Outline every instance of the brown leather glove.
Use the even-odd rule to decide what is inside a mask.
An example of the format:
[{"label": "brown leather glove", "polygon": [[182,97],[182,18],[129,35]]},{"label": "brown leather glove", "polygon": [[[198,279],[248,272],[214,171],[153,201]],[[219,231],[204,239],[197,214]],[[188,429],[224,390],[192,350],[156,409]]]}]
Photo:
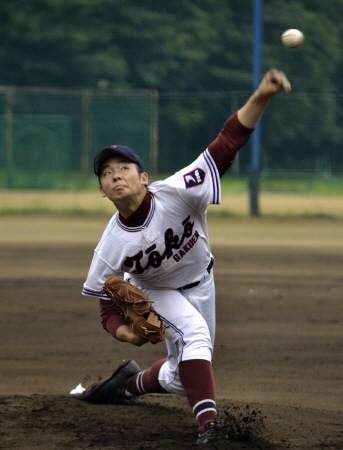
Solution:
[{"label": "brown leather glove", "polygon": [[[130,326],[131,332],[148,340],[154,344],[161,342],[165,339],[166,326],[160,316],[153,307],[147,295],[138,288],[113,274],[106,281],[103,286],[102,290],[113,303],[118,306],[123,317]],[[148,322],[147,319],[150,313],[154,313],[158,318],[161,325],[158,327]]]}]

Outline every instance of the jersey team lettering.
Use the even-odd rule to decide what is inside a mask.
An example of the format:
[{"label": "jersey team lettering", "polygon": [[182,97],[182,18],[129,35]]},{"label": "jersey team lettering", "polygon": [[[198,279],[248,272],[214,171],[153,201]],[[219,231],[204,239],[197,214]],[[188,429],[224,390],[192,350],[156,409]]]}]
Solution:
[{"label": "jersey team lettering", "polygon": [[[190,214],[182,223],[184,228],[182,236],[175,235],[172,228],[168,228],[165,232],[164,239],[165,245],[165,249],[162,254],[156,250],[156,244],[152,245],[144,251],[145,255],[148,255],[148,261],[144,268],[141,264],[144,255],[142,250],[135,254],[136,255],[126,257],[124,264],[128,269],[135,268],[131,272],[135,274],[141,274],[151,267],[156,268],[160,267],[165,258],[169,259],[173,256],[174,260],[177,262],[192,248],[197,241],[199,236],[198,232],[193,233],[194,222],[190,222]],[[183,250],[174,255],[173,249],[178,250],[183,246]],[[184,240],[191,237],[191,239],[184,245]]]}]

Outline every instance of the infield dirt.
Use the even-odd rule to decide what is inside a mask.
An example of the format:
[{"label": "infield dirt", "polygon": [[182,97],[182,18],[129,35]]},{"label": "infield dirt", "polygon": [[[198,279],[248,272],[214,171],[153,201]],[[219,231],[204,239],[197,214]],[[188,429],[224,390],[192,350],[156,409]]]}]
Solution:
[{"label": "infield dirt", "polygon": [[[343,449],[343,325],[343,226],[340,220],[237,219],[209,217],[209,235],[216,262],[214,270],[217,289],[217,331],[213,362],[219,411],[229,426],[230,441],[206,446],[215,449]],[[134,358],[143,370],[165,355],[165,344],[138,348],[116,341],[101,328],[97,300],[80,296],[95,246],[107,222],[106,218],[85,217],[23,216],[0,217],[1,373],[0,400],[0,449],[173,449],[196,448],[196,424],[185,399],[170,395],[148,395],[141,398],[138,406],[110,405],[92,405],[75,400],[68,393],[80,383],[86,387],[101,377],[106,376],[125,360]]]}]

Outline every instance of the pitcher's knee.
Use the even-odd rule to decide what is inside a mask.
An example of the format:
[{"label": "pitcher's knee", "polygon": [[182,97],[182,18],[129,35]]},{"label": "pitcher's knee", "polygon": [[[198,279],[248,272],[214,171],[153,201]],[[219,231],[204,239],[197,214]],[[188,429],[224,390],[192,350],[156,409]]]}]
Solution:
[{"label": "pitcher's knee", "polygon": [[213,348],[208,328],[205,322],[192,329],[183,335],[183,343],[184,343],[180,357],[179,362],[188,360],[199,359],[206,360],[211,362],[212,358]]}]

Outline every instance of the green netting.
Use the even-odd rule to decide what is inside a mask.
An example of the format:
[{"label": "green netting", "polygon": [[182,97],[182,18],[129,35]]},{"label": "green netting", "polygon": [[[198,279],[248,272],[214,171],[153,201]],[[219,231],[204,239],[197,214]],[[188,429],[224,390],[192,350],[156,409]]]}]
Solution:
[{"label": "green netting", "polygon": [[123,145],[131,147],[140,155],[145,169],[149,171],[151,144],[151,129],[153,125],[153,98],[149,95],[118,95],[114,98],[105,95],[101,96],[93,96],[91,103],[92,127],[92,147],[93,151],[92,156],[95,156],[95,151],[105,146],[112,145]]},{"label": "green netting", "polygon": [[3,92],[0,96],[0,155],[2,163],[0,170],[0,188],[21,188],[58,189],[79,188],[85,185],[89,179],[93,179],[92,171],[94,155],[103,146],[114,144],[130,145],[141,154],[146,170],[150,170],[151,159],[154,152],[153,133],[155,110],[155,92],[149,91],[135,93],[106,93],[95,91],[34,90],[8,89],[3,88]]},{"label": "green netting", "polygon": [[[152,175],[163,176],[173,173],[191,162],[215,139],[227,117],[247,101],[250,92],[215,92],[160,94],[158,101],[156,91],[112,91],[88,90],[70,91],[54,89],[4,88],[0,89],[0,188],[26,188],[57,189],[80,188],[96,182],[92,171],[94,155],[103,146],[118,144],[130,146],[141,156],[146,171]],[[343,99],[339,96],[298,93],[287,94],[282,93],[271,101],[261,123],[260,169],[263,190],[295,189],[298,185],[304,191],[320,180],[332,180],[337,184],[343,175],[343,154],[341,147],[343,132],[341,125],[343,108]],[[228,175],[245,176],[249,173],[251,142],[240,153],[233,167],[229,170]]]}]

